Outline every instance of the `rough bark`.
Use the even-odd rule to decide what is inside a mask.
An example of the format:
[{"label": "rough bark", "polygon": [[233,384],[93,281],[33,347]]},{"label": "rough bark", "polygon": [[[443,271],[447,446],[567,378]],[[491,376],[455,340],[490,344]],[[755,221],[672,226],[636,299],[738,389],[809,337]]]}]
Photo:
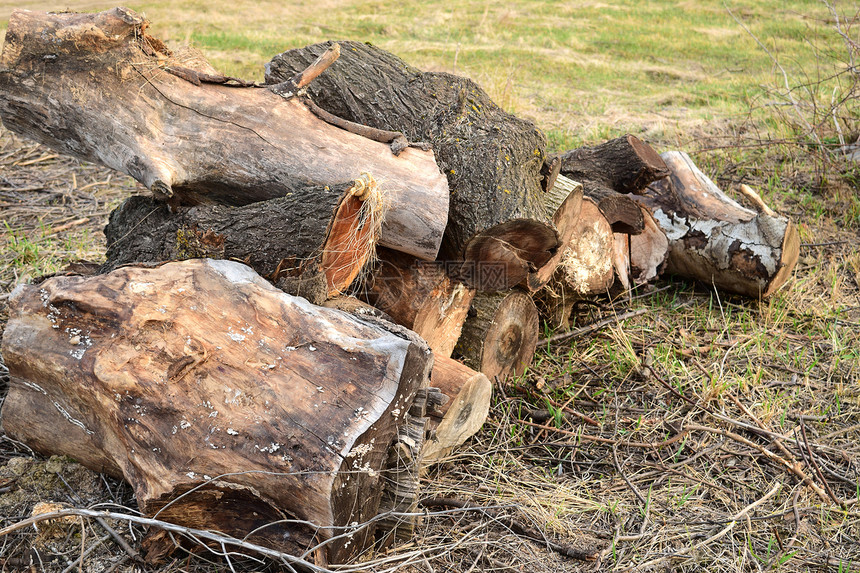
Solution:
[{"label": "rough bark", "polygon": [[641,193],[651,182],[667,177],[669,171],[663,160],[656,151],[633,135],[628,134],[593,147],[584,147],[561,154],[561,174],[576,180],[586,180],[601,181],[609,188],[619,193]]},{"label": "rough bark", "polygon": [[[425,73],[411,67],[395,56],[370,45],[356,42],[341,42],[342,56],[309,89],[312,99],[323,108],[337,116],[376,128],[403,132],[410,141],[430,142],[448,180],[451,194],[449,219],[439,258],[484,265],[488,268],[497,263],[503,271],[502,284],[496,289],[499,273],[493,270],[485,277],[480,270],[467,269],[463,275],[470,285],[482,290],[503,290],[521,283],[530,272],[543,266],[556,251],[558,238],[550,220],[552,214],[545,212],[540,172],[545,160],[545,137],[533,124],[503,112],[472,80],[443,73]],[[277,55],[268,65],[266,79],[272,83],[281,81],[306,66],[331,45],[319,44]]]},{"label": "rough bark", "polygon": [[646,225],[642,214],[632,199],[623,194],[641,193],[647,185],[668,175],[668,169],[661,158],[651,147],[632,135],[628,134],[594,147],[584,147],[561,154],[561,174],[582,183],[585,195],[595,200],[616,233],[640,234]]},{"label": "rough bark", "polygon": [[522,286],[530,292],[537,292],[551,280],[563,257],[566,245],[576,238],[576,234],[579,230],[580,213],[583,194],[582,185],[563,176],[556,174],[553,187],[548,190],[545,195],[546,213],[553,213],[553,223],[558,231],[561,246],[557,250],[553,257],[538,269],[529,273],[525,282]]},{"label": "rough bark", "polygon": [[666,269],[667,273],[691,278],[733,293],[756,298],[769,296],[782,286],[790,275],[798,259],[800,242],[798,233],[793,223],[785,217],[746,209],[730,198],[696,167],[688,155],[682,152],[672,151],[661,154],[671,171],[671,178],[654,184],[648,197],[644,199],[669,240],[669,252]]},{"label": "rough bark", "polygon": [[236,207],[217,205],[201,205],[171,209],[165,204],[148,197],[135,196],[128,199],[112,213],[105,231],[107,242],[107,260],[103,267],[103,273],[134,262],[158,262],[204,257],[229,259],[242,261],[290,294],[304,297],[317,304],[346,290],[372,255],[379,236],[382,213],[378,198],[361,201],[354,195],[355,185],[342,184],[323,187],[307,187],[283,197]]},{"label": "rough bark", "polygon": [[98,14],[42,13],[16,10],[11,17],[0,62],[0,114],[6,127],[69,155],[108,166],[135,177],[161,199],[169,199],[175,204],[216,203],[240,205],[296,193],[312,185],[322,186],[354,181],[365,171],[381,182],[389,206],[380,243],[431,261],[436,257],[448,215],[448,185],[430,152],[408,147],[395,157],[387,145],[330,125],[313,114],[299,98],[286,99],[268,89],[201,82],[200,78],[212,77],[211,68],[201,59],[188,63],[146,33],[147,21],[130,10],[119,8]]},{"label": "rough bark", "polygon": [[475,291],[448,276],[444,263],[422,261],[395,251],[380,249],[378,253],[379,262],[376,269],[358,294],[359,298],[389,315],[396,323],[412,330],[425,339],[434,353],[439,356],[449,357],[453,351],[459,337]]},{"label": "rough bark", "polygon": [[355,530],[351,537],[333,538],[376,516],[384,487],[389,451],[419,390],[426,385],[432,358],[428,346],[403,328],[318,307],[277,290],[247,267],[231,261],[199,260],[163,264],[156,268],[127,267],[95,277],[55,277],[40,284],[19,287],[10,301],[11,316],[4,335],[2,350],[12,380],[1,418],[5,432],[43,454],[69,454],[89,468],[125,478],[133,487],[141,512],[183,525],[221,531],[256,542],[297,554],[322,541],[329,561],[338,563],[368,544],[373,528]]},{"label": "rough bark", "polygon": [[431,386],[437,389],[447,399],[433,409],[428,409],[428,428],[431,437],[425,441],[422,453],[422,465],[426,466],[442,459],[480,430],[488,415],[492,392],[492,384],[485,375],[470,368],[451,358],[444,358],[437,356],[431,374]]},{"label": "rough bark", "polygon": [[536,307],[530,296],[521,291],[512,291],[504,293],[478,293],[473,300],[471,308],[455,350],[455,354],[463,357],[466,365],[485,374],[491,380],[498,376],[501,380],[510,375],[521,375],[532,362],[539,335],[539,315]]}]

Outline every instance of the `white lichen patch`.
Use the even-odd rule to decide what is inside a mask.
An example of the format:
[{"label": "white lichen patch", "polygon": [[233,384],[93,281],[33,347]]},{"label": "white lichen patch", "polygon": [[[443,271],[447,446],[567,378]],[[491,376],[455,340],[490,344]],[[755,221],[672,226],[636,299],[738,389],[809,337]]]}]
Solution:
[{"label": "white lichen patch", "polygon": [[243,342],[246,338],[246,336],[242,334],[234,332],[232,327],[228,328],[227,336],[232,340],[236,342]]},{"label": "white lichen patch", "polygon": [[361,457],[373,450],[373,446],[375,439],[372,439],[370,443],[360,445],[355,447],[348,453],[346,455],[347,458],[357,457]]},{"label": "white lichen patch", "polygon": [[227,428],[226,433],[230,435],[235,436],[239,435],[239,432],[232,428]]},{"label": "white lichen patch", "polygon": [[190,427],[191,427],[192,424],[186,420],[182,419],[179,426],[182,429],[186,429]]}]

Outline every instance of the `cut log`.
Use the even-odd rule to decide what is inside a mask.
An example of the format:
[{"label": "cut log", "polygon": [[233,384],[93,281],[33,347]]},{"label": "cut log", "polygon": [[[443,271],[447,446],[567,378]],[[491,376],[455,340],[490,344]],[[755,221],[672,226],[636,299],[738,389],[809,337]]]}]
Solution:
[{"label": "cut log", "polygon": [[358,293],[360,298],[389,315],[395,322],[412,330],[426,340],[435,355],[449,357],[454,350],[475,292],[446,274],[445,264],[440,262],[426,262],[388,249],[378,249],[379,264],[372,276]]},{"label": "cut log", "polygon": [[[551,221],[552,213],[546,213],[541,185],[541,171],[545,157],[546,138],[532,123],[507,114],[491,101],[484,91],[471,80],[443,73],[424,73],[408,65],[395,56],[373,46],[357,42],[342,42],[342,56],[308,88],[315,103],[336,116],[379,129],[403,132],[410,141],[430,142],[448,180],[451,192],[450,214],[440,254],[440,259],[467,262],[459,278],[479,290],[505,290],[523,282],[529,273],[543,266],[555,253],[559,242]],[[325,43],[283,53],[268,63],[266,79],[270,84],[282,81],[305,67],[332,45]]]},{"label": "cut log", "polygon": [[661,272],[668,256],[669,242],[667,237],[649,209],[645,205],[641,205],[644,223],[644,228],[642,233],[630,236],[629,243],[630,255],[631,277],[634,284],[643,284],[654,280]]},{"label": "cut log", "polygon": [[299,98],[286,99],[266,88],[201,83],[201,78],[212,78],[211,69],[201,58],[189,63],[146,33],[147,21],[130,10],[119,8],[97,14],[43,13],[18,10],[11,16],[0,63],[0,112],[5,126],[69,155],[108,166],[136,178],[161,199],[170,199],[173,204],[215,203],[241,205],[297,193],[310,186],[320,187],[354,181],[365,171],[381,182],[389,206],[379,243],[430,261],[436,258],[448,216],[448,184],[430,152],[408,147],[396,157],[387,145],[330,125],[313,114]]},{"label": "cut log", "polygon": [[539,313],[531,297],[520,291],[512,291],[505,293],[478,293],[474,298],[454,354],[462,357],[468,366],[483,373],[491,380],[496,377],[503,379],[509,375],[521,375],[532,362],[539,337]]},{"label": "cut log", "polygon": [[585,195],[595,200],[615,232],[633,235],[641,233],[646,225],[643,216],[633,200],[622,194],[639,193],[649,184],[668,175],[668,169],[661,158],[651,147],[632,135],[628,134],[594,147],[584,147],[561,154],[561,174],[583,183]]},{"label": "cut log", "polygon": [[[317,304],[346,290],[374,252],[383,216],[381,199],[377,191],[366,191],[366,183],[303,188],[287,196],[238,207],[207,205],[169,209],[167,205],[148,197],[131,197],[112,213],[105,231],[108,249],[103,272],[134,262],[159,262],[203,257],[232,259],[242,261],[290,294],[304,297]],[[365,190],[364,201],[358,199],[355,192],[359,188]]]},{"label": "cut log", "polygon": [[165,264],[156,268],[125,267],[108,274],[91,277],[55,277],[40,284],[20,287],[9,302],[11,316],[1,344],[11,381],[1,418],[5,432],[43,454],[67,454],[94,470],[125,478],[132,486],[141,511],[181,525],[219,531],[297,555],[321,542],[329,562],[341,562],[370,542],[374,527],[355,527],[375,517],[383,494],[390,444],[395,443],[418,391],[426,385],[433,357],[424,342],[403,328],[318,307],[277,290],[244,264],[206,259]]},{"label": "cut log", "polygon": [[592,199],[584,197],[581,203],[580,215],[577,220],[572,239],[564,247],[562,259],[551,281],[534,297],[543,317],[554,327],[568,328],[571,311],[575,302],[592,295],[607,293],[614,281],[613,260],[613,249],[614,237],[610,225]]},{"label": "cut log", "polygon": [[584,147],[561,154],[561,174],[576,180],[601,181],[609,188],[619,193],[641,193],[651,182],[667,177],[669,171],[663,160],[656,151],[633,135],[628,134],[593,147]]},{"label": "cut log", "polygon": [[613,283],[609,290],[610,297],[625,299],[630,298],[631,280],[631,262],[630,235],[623,233],[614,233],[612,245],[612,261],[615,278]]},{"label": "cut log", "polygon": [[667,273],[694,279],[730,292],[754,298],[768,297],[783,285],[790,275],[798,259],[800,242],[798,233],[793,223],[786,218],[746,209],[730,198],[698,169],[686,153],[672,151],[661,154],[672,173],[669,179],[653,184],[649,196],[644,199],[669,240],[669,252],[666,269]]},{"label": "cut log", "polygon": [[553,257],[538,269],[529,273],[523,285],[529,292],[536,292],[549,282],[561,261],[565,251],[564,247],[576,238],[576,234],[579,230],[580,212],[583,193],[581,184],[556,173],[554,186],[545,193],[546,213],[553,213],[553,223],[558,231],[561,246]]},{"label": "cut log", "polygon": [[446,401],[432,409],[428,409],[429,420],[428,427],[431,437],[425,441],[422,453],[422,465],[426,466],[442,459],[480,430],[488,416],[492,393],[492,384],[486,376],[452,359],[436,356],[431,374],[431,386],[437,388]]}]

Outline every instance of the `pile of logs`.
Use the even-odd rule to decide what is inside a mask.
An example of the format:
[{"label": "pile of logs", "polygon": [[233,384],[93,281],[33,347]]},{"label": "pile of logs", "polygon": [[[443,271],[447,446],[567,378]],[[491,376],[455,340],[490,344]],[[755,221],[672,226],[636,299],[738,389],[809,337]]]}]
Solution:
[{"label": "pile of logs", "polygon": [[[196,52],[174,52],[146,33],[147,20],[121,7],[97,14],[13,12],[0,61],[0,114],[6,127],[80,159],[101,163],[138,179],[151,194],[129,198],[113,212],[106,228],[107,259],[97,276],[60,275],[15,291],[2,350],[13,383],[1,417],[5,432],[43,453],[62,453],[131,482],[143,512],[192,527],[217,529],[323,563],[344,561],[376,540],[410,530],[416,495],[420,467],[443,458],[478,430],[488,414],[492,384],[526,371],[536,350],[541,319],[565,327],[575,301],[596,295],[628,296],[632,288],[669,272],[748,296],[767,297],[786,282],[800,247],[792,223],[772,212],[748,189],[755,212],[726,197],[682,152],[659,153],[632,135],[560,154],[547,154],[545,136],[533,124],[502,111],[474,81],[414,69],[392,54],[360,42],[325,43],[279,54],[268,64],[265,84],[218,75]],[[154,534],[149,555],[154,559],[171,549]]]}]

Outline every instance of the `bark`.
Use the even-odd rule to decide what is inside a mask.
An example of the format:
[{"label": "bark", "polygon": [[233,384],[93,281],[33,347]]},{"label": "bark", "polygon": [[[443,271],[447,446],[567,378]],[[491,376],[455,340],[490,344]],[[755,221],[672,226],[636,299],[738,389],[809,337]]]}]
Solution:
[{"label": "bark", "polygon": [[241,260],[290,294],[302,296],[317,304],[346,290],[372,255],[379,236],[382,213],[378,199],[360,200],[354,195],[355,185],[343,184],[323,187],[307,187],[287,196],[238,207],[215,205],[201,205],[171,209],[165,204],[148,197],[132,196],[112,213],[105,231],[107,242],[107,260],[102,269],[105,273],[127,263],[168,261],[203,257]]},{"label": "bark", "polygon": [[582,185],[563,176],[556,175],[554,186],[546,192],[545,199],[546,213],[553,213],[553,223],[558,231],[561,246],[549,261],[535,271],[529,273],[523,286],[530,292],[537,292],[550,281],[562,259],[565,251],[564,246],[576,239],[576,235],[579,231],[580,212],[583,194]]},{"label": "bark", "polygon": [[97,14],[49,14],[16,10],[11,17],[0,62],[0,114],[6,127],[72,156],[105,165],[134,177],[161,199],[168,199],[174,204],[215,203],[241,205],[301,192],[306,187],[332,185],[357,180],[364,171],[383,183],[382,190],[387,199],[388,209],[380,243],[431,261],[436,257],[448,215],[448,186],[431,153],[410,147],[395,157],[387,145],[330,125],[313,114],[299,98],[286,99],[266,88],[211,83],[214,72],[202,59],[186,63],[181,54],[173,54],[158,40],[146,34],[147,21],[130,10],[119,8]]},{"label": "bark", "polygon": [[453,351],[459,337],[475,291],[448,276],[444,264],[427,262],[393,251],[380,248],[378,266],[364,288],[358,293],[361,299],[391,316],[394,322],[412,330],[425,339],[435,355],[449,357]]},{"label": "bark", "polygon": [[536,307],[530,296],[521,291],[512,291],[505,293],[478,293],[475,297],[454,353],[463,357],[466,365],[485,374],[491,380],[498,376],[501,380],[510,375],[521,375],[532,362],[539,337],[539,315]]},{"label": "bark", "polygon": [[439,390],[446,400],[428,412],[429,416],[428,428],[432,437],[425,441],[422,456],[422,465],[426,466],[439,461],[479,431],[488,416],[492,392],[492,384],[486,376],[450,358],[443,358],[436,356],[431,374],[431,385]]},{"label": "bark", "polygon": [[656,151],[633,135],[628,134],[593,147],[584,147],[561,154],[561,174],[576,180],[590,180],[603,182],[605,186],[619,193],[641,193],[651,182],[667,177],[669,171],[663,160]]},{"label": "bark", "polygon": [[661,154],[671,171],[671,178],[653,185],[649,196],[642,199],[650,208],[669,240],[669,252],[666,268],[667,273],[694,279],[730,292],[750,297],[768,297],[781,287],[791,274],[799,255],[800,239],[794,224],[785,217],[746,209],[730,198],[696,167],[688,155],[682,152],[671,151]]},{"label": "bark", "polygon": [[[67,454],[94,470],[125,478],[133,487],[141,512],[186,526],[217,530],[296,554],[317,543],[329,541],[324,550],[329,561],[338,563],[368,544],[373,528],[353,531],[354,525],[375,518],[383,492],[390,444],[396,443],[414,398],[426,383],[432,359],[428,346],[403,328],[318,307],[275,289],[246,266],[230,261],[197,260],[165,264],[156,268],[127,267],[96,277],[55,277],[40,284],[19,287],[10,302],[11,313],[1,348],[12,380],[1,418],[6,432],[42,454]],[[349,539],[336,535],[353,532]]]},{"label": "bark", "polygon": [[615,232],[633,235],[641,233],[645,226],[643,215],[633,200],[623,194],[641,193],[647,185],[668,175],[668,169],[662,159],[651,147],[632,135],[628,134],[594,147],[585,147],[560,154],[561,174],[583,183],[585,195],[595,200]]},{"label": "bark", "polygon": [[[541,186],[541,171],[545,157],[546,138],[533,124],[504,112],[471,80],[443,73],[422,72],[409,66],[395,56],[365,43],[342,42],[342,56],[309,89],[312,99],[323,108],[337,116],[376,128],[403,132],[409,140],[430,143],[448,180],[451,193],[450,214],[439,258],[498,267],[486,275],[467,267],[462,277],[479,290],[503,290],[523,282],[529,273],[541,267],[552,257],[558,245],[558,238],[545,208]],[[326,50],[330,44],[319,44],[277,55],[268,65],[266,80],[273,84],[291,76]]]}]

